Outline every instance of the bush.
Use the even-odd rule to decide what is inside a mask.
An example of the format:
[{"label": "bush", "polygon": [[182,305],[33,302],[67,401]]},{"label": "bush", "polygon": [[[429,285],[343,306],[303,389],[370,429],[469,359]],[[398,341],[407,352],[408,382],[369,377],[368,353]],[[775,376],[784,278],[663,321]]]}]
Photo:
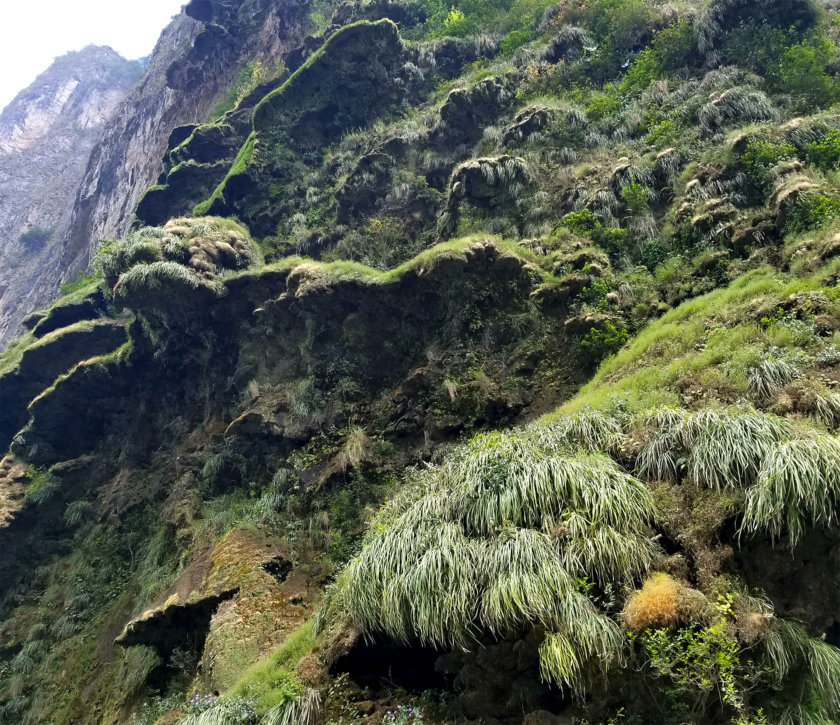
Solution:
[{"label": "bush", "polygon": [[581,340],[581,345],[588,350],[595,361],[599,361],[608,356],[617,352],[629,339],[629,333],[622,323],[617,323],[611,320],[607,320],[599,327],[592,328]]},{"label": "bush", "polygon": [[832,129],[821,139],[809,145],[807,149],[807,159],[809,163],[824,169],[835,169],[840,167],[840,130],[836,129]]},{"label": "bush", "polygon": [[580,20],[592,33],[599,45],[592,58],[593,80],[601,82],[615,76],[631,54],[646,42],[650,36],[652,21],[651,11],[643,0],[594,0],[587,3],[580,12]]},{"label": "bush", "polygon": [[798,158],[796,148],[790,144],[757,137],[749,140],[746,150],[741,154],[740,161],[746,172],[752,180],[754,184],[766,194],[773,185],[772,169],[784,161]]},{"label": "bush", "polygon": [[678,697],[703,704],[700,711],[705,711],[705,701],[709,693],[717,692],[720,700],[731,707],[740,708],[742,700],[741,688],[746,682],[740,682],[743,668],[739,658],[739,643],[728,631],[726,621],[722,618],[718,623],[698,630],[687,628],[681,629],[675,634],[663,629],[645,632],[639,639],[654,674],[672,681],[679,689]]},{"label": "bush", "polygon": [[786,230],[791,233],[804,233],[822,228],[840,218],[840,199],[822,194],[807,194],[799,199],[787,219]]},{"label": "bush", "polygon": [[28,251],[40,251],[52,239],[52,230],[47,229],[40,227],[34,227],[19,236],[19,243]]},{"label": "bush", "polygon": [[696,36],[693,27],[688,23],[683,21],[660,32],[656,37],[650,47],[639,53],[623,79],[620,88],[623,93],[641,92],[661,77],[665,72],[681,70],[696,64],[698,60]]},{"label": "bush", "polygon": [[587,118],[591,121],[596,122],[608,117],[614,116],[621,108],[622,103],[620,98],[617,93],[617,88],[611,84],[606,84],[603,88],[603,92],[597,93],[591,97],[586,107],[586,112]]},{"label": "bush", "polygon": [[781,58],[779,65],[778,89],[798,97],[806,107],[828,107],[840,98],[840,88],[835,78],[828,73],[828,69],[837,60],[837,50],[834,42],[825,36],[815,35],[789,48]]}]

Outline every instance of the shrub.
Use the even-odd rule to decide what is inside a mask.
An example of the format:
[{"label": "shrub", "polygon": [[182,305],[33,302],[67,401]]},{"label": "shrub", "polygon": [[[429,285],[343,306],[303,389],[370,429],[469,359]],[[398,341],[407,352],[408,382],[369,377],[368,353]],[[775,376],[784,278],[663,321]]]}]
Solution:
[{"label": "shrub", "polygon": [[800,97],[806,107],[828,107],[840,98],[840,88],[835,78],[829,74],[828,69],[836,62],[837,52],[836,46],[829,38],[819,35],[814,35],[788,49],[781,58],[779,65],[779,89],[790,94]]},{"label": "shrub", "polygon": [[628,58],[649,36],[652,23],[652,16],[649,6],[642,0],[595,0],[586,3],[580,13],[580,20],[591,32],[598,44],[598,48],[592,59],[592,73],[596,82],[614,77]]},{"label": "shrub", "polygon": [[796,148],[791,144],[773,141],[769,139],[756,137],[750,139],[745,150],[741,155],[740,160],[750,175],[757,181],[765,182],[769,176],[769,171],[780,163],[797,157]]},{"label": "shrub", "polygon": [[840,199],[822,194],[804,194],[798,198],[796,203],[786,218],[785,230],[791,233],[802,233],[816,230],[824,227],[840,218]]},{"label": "shrub", "polygon": [[810,144],[807,149],[807,159],[809,163],[824,169],[836,169],[840,164],[840,129],[832,129],[821,139]]},{"label": "shrub", "polygon": [[720,700],[731,707],[740,708],[743,694],[740,688],[747,683],[739,682],[739,675],[743,675],[738,642],[728,631],[726,621],[722,619],[716,624],[698,629],[684,628],[675,633],[662,629],[647,631],[638,638],[653,672],[658,677],[670,679],[679,689],[679,696],[704,703],[709,693],[717,692]]},{"label": "shrub", "polygon": [[39,251],[51,240],[53,232],[51,230],[40,227],[35,227],[23,233],[19,238],[20,244],[28,251]]},{"label": "shrub", "polygon": [[581,340],[581,345],[590,352],[593,358],[597,361],[617,352],[629,339],[629,334],[623,323],[610,320],[605,320],[601,326],[592,328]]},{"label": "shrub", "polygon": [[589,120],[596,122],[605,118],[613,116],[621,109],[621,100],[616,91],[616,87],[611,84],[607,84],[602,88],[603,92],[594,94],[590,99],[586,107],[586,115]]},{"label": "shrub", "polygon": [[501,41],[500,48],[502,55],[507,56],[511,56],[518,49],[533,39],[533,32],[526,30],[513,30]]},{"label": "shrub", "polygon": [[666,574],[662,573],[657,573],[648,578],[644,583],[642,589],[632,594],[628,601],[622,616],[625,625],[628,630],[637,634],[649,629],[669,628],[675,625],[680,617],[680,589],[676,581]]}]

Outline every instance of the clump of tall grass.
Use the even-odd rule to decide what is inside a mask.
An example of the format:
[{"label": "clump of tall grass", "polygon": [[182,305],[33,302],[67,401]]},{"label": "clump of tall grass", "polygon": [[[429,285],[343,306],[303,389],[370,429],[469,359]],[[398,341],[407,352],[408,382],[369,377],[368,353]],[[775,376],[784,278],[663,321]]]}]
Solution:
[{"label": "clump of tall grass", "polygon": [[622,638],[617,624],[597,610],[577,585],[583,576],[598,582],[629,581],[647,571],[657,549],[647,534],[654,510],[651,495],[643,484],[620,470],[607,456],[577,452],[577,441],[606,440],[617,432],[614,424],[591,416],[547,426],[536,425],[514,432],[481,434],[462,447],[439,466],[421,474],[418,485],[402,493],[381,511],[361,552],[344,571],[331,598],[361,632],[369,636],[380,632],[398,641],[417,641],[432,646],[470,645],[486,636],[502,637],[527,625],[538,625],[549,632],[542,648],[542,670],[544,677],[579,690],[583,663],[596,659],[602,666],[622,657]]},{"label": "clump of tall grass", "polygon": [[563,440],[569,445],[576,446],[591,452],[611,450],[617,443],[622,431],[620,423],[614,418],[594,408],[588,407],[576,413],[559,416],[544,428],[534,428],[534,435],[539,439],[545,438],[548,442]]},{"label": "clump of tall grass", "polygon": [[840,441],[832,436],[817,433],[814,437],[790,440],[772,450],[763,462],[756,484],[748,490],[742,530],[751,533],[768,528],[773,536],[779,536],[786,530],[794,546],[802,537],[808,525],[831,525],[836,522],[840,503]]},{"label": "clump of tall grass", "polygon": [[709,102],[701,108],[698,119],[700,127],[704,134],[711,135],[727,124],[777,120],[778,113],[767,96],[762,92],[752,88],[736,87],[719,94],[713,94]]},{"label": "clump of tall grass", "polygon": [[[812,689],[825,714],[832,718],[825,722],[834,722],[833,716],[840,712],[840,651],[823,640],[810,637],[800,624],[784,620],[775,620],[773,626],[760,643],[762,654],[769,666],[769,671],[774,674],[779,686],[796,667],[804,667],[806,677],[803,692]],[[813,721],[798,703],[788,709],[778,720],[783,723],[800,723]]]},{"label": "clump of tall grass", "polygon": [[747,383],[750,393],[761,399],[769,399],[776,395],[787,385],[801,376],[802,372],[796,364],[782,358],[772,358],[756,362],[749,370]]},{"label": "clump of tall grass", "polygon": [[260,721],[260,725],[314,725],[318,723],[321,710],[321,701],[320,694],[316,689],[306,688],[300,696],[291,698],[269,710]]},{"label": "clump of tall grass", "polygon": [[646,441],[637,459],[637,468],[642,475],[659,480],[672,480],[678,473],[678,460],[689,481],[697,485],[719,489],[746,486],[754,481],[762,461],[782,442],[792,434],[791,422],[777,416],[761,413],[748,406],[735,406],[723,409],[707,409],[694,413],[668,408],[646,411],[636,418],[639,426],[647,429]]}]

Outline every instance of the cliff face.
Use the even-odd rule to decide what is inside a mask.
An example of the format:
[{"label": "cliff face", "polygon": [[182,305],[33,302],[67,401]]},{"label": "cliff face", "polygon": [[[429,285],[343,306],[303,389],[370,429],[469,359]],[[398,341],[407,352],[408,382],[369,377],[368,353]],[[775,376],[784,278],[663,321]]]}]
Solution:
[{"label": "cliff face", "polygon": [[61,241],[68,227],[78,184],[83,174],[91,150],[100,137],[103,128],[143,71],[139,62],[125,60],[109,48],[91,47],[61,57],[28,88],[20,93],[0,116],[0,342],[14,334],[22,317],[33,309],[48,302],[55,285],[55,264],[60,256]]},{"label": "cliff face", "polygon": [[[651,0],[374,0],[282,6],[255,0],[192,0],[91,162],[87,216],[77,213],[79,247],[63,250],[79,264],[103,229],[133,228],[124,239],[102,246],[88,280],[25,323],[27,331],[0,355],[0,725],[277,725],[445,725],[775,725],[840,723],[840,113],[840,17],[809,0],[697,0],[679,5]],[[306,10],[321,33],[266,67],[301,28]],[[132,212],[138,194],[158,143],[167,145],[160,174]],[[211,101],[209,85],[229,76],[202,123],[167,127]]]},{"label": "cliff face", "polygon": [[[234,10],[220,2],[190,2],[163,32],[140,82],[138,64],[128,64],[111,51],[109,58],[122,62],[121,85],[97,87],[85,104],[85,88],[75,78],[52,71],[48,84],[40,79],[11,105],[0,121],[0,231],[3,246],[0,279],[0,347],[14,337],[24,316],[54,300],[60,283],[72,279],[87,266],[100,240],[123,236],[130,226],[139,197],[156,179],[170,133],[178,126],[205,121],[216,100],[227,91],[242,68],[257,60],[272,64],[300,43],[307,20],[308,0],[247,0]],[[43,137],[48,128],[79,128],[60,137]],[[20,234],[30,229],[39,232],[23,241],[37,248],[24,254]],[[55,68],[70,68],[62,60]],[[69,156],[61,154],[60,149],[71,149]],[[44,178],[50,178],[49,188],[45,190]]]},{"label": "cliff face", "polygon": [[212,0],[192,0],[162,34],[151,60],[148,72],[123,105],[106,135],[93,151],[81,186],[59,266],[67,277],[86,267],[101,239],[123,236],[129,229],[137,202],[158,175],[169,135],[178,126],[205,121],[218,97],[228,89],[241,68],[256,60],[274,62],[300,43],[307,20],[308,0],[246,0],[234,11],[226,4]]}]

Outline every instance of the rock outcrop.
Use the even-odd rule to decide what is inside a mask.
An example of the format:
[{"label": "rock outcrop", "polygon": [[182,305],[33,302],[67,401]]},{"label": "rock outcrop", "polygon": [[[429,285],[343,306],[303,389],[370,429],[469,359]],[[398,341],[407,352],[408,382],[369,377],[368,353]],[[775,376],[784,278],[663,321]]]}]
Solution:
[{"label": "rock outcrop", "polygon": [[0,115],[0,345],[15,335],[24,316],[50,301],[57,289],[61,242],[68,227],[77,190],[91,151],[111,118],[142,72],[142,63],[125,59],[109,48],[91,46],[81,51],[70,53],[58,59],[26,89],[19,94]]}]

